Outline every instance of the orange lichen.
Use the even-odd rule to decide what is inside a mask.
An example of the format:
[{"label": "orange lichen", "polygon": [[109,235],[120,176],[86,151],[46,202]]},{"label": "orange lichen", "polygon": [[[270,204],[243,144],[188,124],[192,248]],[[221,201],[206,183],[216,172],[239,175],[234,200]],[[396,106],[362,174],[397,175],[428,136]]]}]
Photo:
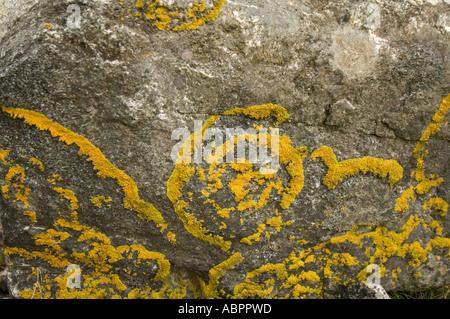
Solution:
[{"label": "orange lichen", "polygon": [[[225,4],[226,0],[219,0],[215,1],[213,6],[209,13],[198,18],[194,16],[192,21],[173,28],[173,31],[192,30],[194,30],[198,28],[204,24],[210,21],[212,21],[216,19],[220,13],[224,4]],[[192,10],[189,14],[192,16],[193,15],[194,15]],[[204,8],[201,12],[205,11]],[[201,10],[196,10],[199,11]]]},{"label": "orange lichen", "polygon": [[[102,207],[102,203],[107,203],[112,202],[112,198],[110,197],[107,198],[103,196],[98,196],[93,198],[92,197],[91,201],[96,207],[100,208]],[[109,208],[112,205],[108,204],[107,204]]]},{"label": "orange lichen", "polygon": [[443,217],[445,216],[448,211],[449,207],[449,205],[446,201],[441,198],[430,198],[430,199],[426,201],[423,205],[423,209],[425,210],[429,210],[433,208],[438,211],[440,216]]},{"label": "orange lichen", "polygon": [[5,184],[1,189],[5,199],[11,198],[8,193],[13,187],[16,191],[15,195],[15,202],[21,202],[24,208],[28,208],[29,204],[28,201],[28,197],[30,193],[30,189],[24,185],[25,179],[25,172],[24,168],[17,164],[13,166],[10,166],[8,172],[5,177],[6,186]]},{"label": "orange lichen", "polygon": [[275,117],[277,121],[277,126],[287,120],[290,116],[286,109],[278,105],[274,104],[265,104],[261,105],[250,106],[246,108],[234,108],[224,112],[223,115],[246,116],[255,119],[262,119],[267,118],[271,116]]},{"label": "orange lichen", "polygon": [[[178,8],[170,8],[164,4],[160,4],[160,0],[149,0],[149,5],[145,8],[144,7],[145,0],[137,0],[135,7],[138,9],[145,9],[145,13],[142,14],[145,18],[153,22],[152,25],[156,26],[159,30],[169,30],[173,31],[194,30],[206,23],[214,20],[218,17],[226,0],[216,0],[211,8],[206,8],[206,4],[204,1],[200,2],[193,2],[191,8],[184,14],[180,13]],[[175,20],[183,22],[177,26],[173,26]],[[141,14],[142,13],[138,12],[133,15],[140,18]]]},{"label": "orange lichen", "polygon": [[365,174],[369,172],[376,174],[381,178],[386,178],[389,174],[388,181],[391,188],[392,188],[394,184],[401,180],[403,176],[403,168],[396,160],[386,160],[379,158],[367,157],[351,159],[340,162],[338,162],[332,149],[327,146],[323,146],[312,153],[310,157],[314,160],[319,157],[324,163],[328,167],[328,171],[322,183],[330,189],[334,189],[344,178],[348,178],[359,173]]},{"label": "orange lichen", "polygon": [[409,208],[409,206],[411,202],[416,200],[416,198],[414,195],[414,186],[412,186],[403,192],[401,196],[396,199],[396,205],[394,209],[394,211],[399,212],[406,212]]},{"label": "orange lichen", "polygon": [[36,212],[34,211],[24,211],[23,214],[29,217],[30,221],[33,223],[37,223],[37,221]]},{"label": "orange lichen", "polygon": [[[202,181],[207,181],[206,188],[200,190],[207,203],[212,204],[218,215],[225,219],[229,219],[232,211],[241,211],[261,208],[265,206],[272,191],[276,191],[282,195],[280,206],[284,209],[289,207],[303,188],[304,180],[302,160],[306,157],[307,151],[306,147],[295,149],[291,144],[291,140],[286,136],[281,136],[265,133],[260,130],[258,134],[248,134],[236,136],[231,140],[215,147],[215,151],[207,161],[210,165],[207,179],[205,170],[201,168],[196,169],[184,161],[176,161],[174,170],[167,183],[167,195],[173,204],[175,210],[189,232],[193,235],[213,245],[217,245],[227,252],[232,242],[226,240],[221,236],[211,234],[192,214],[188,214],[184,209],[189,204],[185,201],[181,200],[182,194],[181,190],[194,174]],[[276,156],[291,177],[286,187],[282,186],[281,180],[277,178],[275,170],[268,175],[267,170],[258,172],[253,170],[253,164],[248,161],[227,163],[220,164],[227,153],[233,150],[239,139],[257,142],[257,147],[271,149],[272,156]],[[225,112],[220,116],[212,116],[199,131],[195,132],[185,142],[178,156],[186,158],[188,149],[194,153],[196,148],[201,147],[201,142],[207,131],[221,116],[246,116],[256,120],[274,116],[278,124],[284,121],[290,116],[283,107],[273,104],[266,104],[245,108],[236,108]],[[211,195],[224,187],[221,178],[228,166],[237,172],[237,176],[228,183],[228,187],[234,195],[238,207],[223,207],[210,197]],[[258,201],[252,198],[253,194],[249,194],[249,187],[250,183],[257,183],[262,190]],[[196,136],[202,138],[196,142]]]},{"label": "orange lichen", "polygon": [[[307,296],[322,297],[326,291],[323,278],[342,285],[352,285],[356,280],[367,281],[367,265],[376,264],[380,267],[379,277],[391,276],[394,284],[400,272],[406,271],[418,278],[423,275],[415,268],[422,267],[436,250],[441,257],[443,248],[450,259],[450,238],[442,237],[444,223],[433,218],[445,217],[450,205],[443,198],[431,197],[422,205],[423,213],[405,215],[405,225],[394,230],[379,225],[357,224],[340,235],[318,244],[294,248],[289,256],[279,263],[268,263],[248,272],[244,281],[235,284],[230,298],[257,297],[266,298],[275,297],[303,298]],[[161,281],[164,287],[156,292],[147,283],[126,293],[128,298],[143,298],[182,297],[186,295],[186,286],[201,287],[193,289],[195,297],[212,298],[224,297],[226,293],[219,289],[221,277],[244,260],[242,255],[235,252],[225,261],[210,270],[208,285],[197,277],[195,282],[187,284],[181,279],[178,287],[172,288],[174,277],[170,277],[170,263],[163,254],[149,251],[141,245],[126,245],[115,247],[107,236],[92,227],[81,224],[76,217],[77,201],[74,192],[55,186],[55,191],[59,193],[73,211],[71,222],[61,217],[54,224],[55,229],[50,229],[33,237],[39,250],[29,252],[22,248],[6,247],[7,257],[16,254],[28,259],[38,258],[48,263],[53,267],[62,269],[73,263],[82,264],[90,272],[83,275],[83,288],[79,290],[68,290],[66,284],[71,272],[58,276],[52,280],[44,279],[47,288],[37,294],[29,290],[21,292],[22,297],[51,297],[50,288],[57,286],[56,298],[119,298],[127,289],[116,270],[135,277],[137,273],[127,267],[123,269],[113,268],[122,260],[134,263],[135,268],[158,265],[158,271],[150,281]],[[194,176],[207,187],[200,190],[203,194],[204,203],[214,207],[221,218],[216,224],[221,231],[229,230],[228,223],[232,212],[236,214],[248,209],[259,209],[266,205],[272,191],[287,192],[282,210],[289,207],[303,186],[303,168],[300,164],[307,153],[307,148],[293,149],[289,137],[280,137],[279,159],[291,177],[289,187],[283,188],[281,183],[273,182],[277,174],[261,174],[254,171],[250,163],[221,164],[216,162],[211,163],[209,171],[182,163],[176,163],[174,171],[168,182],[167,194],[174,206],[175,211],[191,234],[226,251],[231,250],[231,242],[211,233],[202,222],[186,211],[188,203],[183,200],[183,188]],[[329,168],[323,183],[332,190],[344,179],[359,173],[370,172],[382,178],[386,178],[391,188],[402,178],[403,169],[397,162],[368,157],[338,162],[332,150],[324,145],[310,156],[314,159],[320,157]],[[438,187],[444,180],[433,175],[425,176],[426,141],[438,131],[449,106],[450,94],[445,99],[414,150],[417,166],[415,173],[417,185],[407,188],[397,200],[395,210],[407,213],[412,200],[422,200],[419,195],[427,194],[432,187]],[[252,244],[264,238],[270,241],[271,234],[281,232],[284,226],[294,225],[294,221],[284,221],[282,212],[275,210],[274,214],[261,219],[255,233],[240,240]],[[15,183],[24,187],[25,171],[18,166],[12,165],[5,180],[9,181],[2,187],[7,194]],[[228,186],[234,196],[236,207],[224,208],[214,200],[214,193]],[[90,250],[67,252],[63,247],[71,238],[86,244]],[[237,109],[224,115],[246,116],[259,119],[256,106],[253,110]],[[389,259],[394,258],[404,258],[407,263],[406,268],[386,269]],[[283,110],[269,107],[270,112],[262,108],[263,118],[274,115],[276,119],[283,120]],[[425,242],[414,240],[412,234],[420,230],[436,236]],[[343,253],[341,248],[346,246],[365,251],[360,259],[348,252]],[[236,175],[227,186],[222,180],[227,168],[231,168]],[[359,272],[355,279],[347,277],[338,267],[350,268]],[[200,131],[202,135],[221,116],[214,116]],[[312,244],[298,236],[289,236],[291,240],[303,245]],[[11,164],[6,161],[7,151],[1,151],[0,158],[6,166]],[[299,230],[314,231],[323,221]],[[262,189],[259,201],[253,197],[255,189]],[[171,232],[166,235],[172,243],[176,240]],[[116,174],[102,172],[103,177],[110,177]],[[25,210],[24,214],[32,218],[34,213]],[[49,182],[56,184],[56,178],[50,178]],[[250,181],[256,186],[250,191]],[[307,267],[313,267],[320,271],[311,271]],[[194,193],[188,193],[191,202]],[[230,240],[238,236],[230,235]],[[440,269],[442,275],[447,270]],[[296,159],[298,166],[292,164]]]},{"label": "orange lichen", "polygon": [[234,268],[237,265],[243,261],[243,256],[239,253],[235,253],[228,258],[228,259],[216,266],[212,268],[209,272],[209,282],[207,286],[201,279],[200,282],[201,298],[213,298],[218,297],[218,293],[217,289],[220,283],[220,278],[224,276],[227,271]]},{"label": "orange lichen", "polygon": [[10,162],[6,161],[6,158],[10,152],[9,150],[0,150],[0,159],[3,163],[5,165],[9,165],[9,163]]},{"label": "orange lichen", "polygon": [[64,199],[68,200],[70,204],[69,206],[72,211],[74,211],[78,209],[79,208],[78,204],[78,200],[75,195],[75,194],[72,190],[66,189],[64,189],[60,187],[54,187],[54,190],[58,193],[59,193],[61,197],[61,201]]},{"label": "orange lichen", "polygon": [[24,119],[26,124],[35,126],[40,130],[48,130],[53,137],[59,137],[60,140],[68,145],[76,144],[79,148],[79,155],[85,155],[92,163],[99,177],[106,178],[112,178],[116,180],[118,184],[122,187],[125,197],[123,201],[125,208],[129,208],[135,210],[140,218],[147,221],[153,221],[162,232],[168,227],[159,211],[150,203],[143,201],[139,196],[137,186],[132,178],[116,167],[104,156],[100,150],[84,137],[73,132],[50,120],[42,114],[30,110],[2,107],[0,108],[12,117]]},{"label": "orange lichen", "polygon": [[416,160],[416,169],[412,174],[418,183],[416,186],[412,186],[405,191],[398,199],[396,208],[393,210],[400,212],[406,211],[409,207],[408,200],[414,199],[414,191],[419,195],[424,195],[429,191],[431,187],[437,187],[445,181],[439,177],[434,175],[426,176],[425,173],[425,158],[428,153],[426,149],[427,144],[432,135],[436,134],[442,126],[445,116],[450,109],[450,94],[448,94],[442,101],[438,110],[433,116],[431,121],[420,138],[413,151],[413,156]]},{"label": "orange lichen", "polygon": [[42,162],[39,160],[35,158],[30,158],[29,161],[34,165],[38,166],[38,167],[43,173],[45,170],[45,169]]}]

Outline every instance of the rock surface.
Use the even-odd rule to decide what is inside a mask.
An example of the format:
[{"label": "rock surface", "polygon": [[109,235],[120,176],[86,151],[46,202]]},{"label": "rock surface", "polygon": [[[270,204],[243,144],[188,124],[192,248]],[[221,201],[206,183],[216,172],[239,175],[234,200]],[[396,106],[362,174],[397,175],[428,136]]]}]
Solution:
[{"label": "rock surface", "polygon": [[[387,291],[434,287],[450,283],[450,216],[447,212],[450,195],[450,114],[450,4],[447,0],[361,1],[208,0],[194,4],[190,1],[80,0],[68,1],[0,0],[0,128],[0,208],[7,259],[9,292],[15,297],[32,298],[243,298],[352,298],[376,296],[361,283],[373,280]],[[204,133],[239,127],[254,132],[257,138],[264,136],[263,129],[279,128],[279,158],[280,168],[273,174],[260,174],[265,162],[231,164],[199,161],[190,164],[174,163],[171,156],[180,138],[174,131],[194,133],[203,127]],[[211,140],[203,139],[192,152],[205,151]],[[258,139],[260,150],[269,146]]]}]

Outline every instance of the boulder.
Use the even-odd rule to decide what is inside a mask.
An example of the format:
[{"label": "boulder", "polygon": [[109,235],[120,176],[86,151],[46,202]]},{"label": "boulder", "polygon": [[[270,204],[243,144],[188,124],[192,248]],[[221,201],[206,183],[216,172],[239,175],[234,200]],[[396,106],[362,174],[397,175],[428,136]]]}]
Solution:
[{"label": "boulder", "polygon": [[388,291],[430,288],[450,284],[450,186],[450,113],[450,84],[449,1],[359,1],[207,0],[200,2],[180,0],[124,0],[96,1],[1,0],[0,20],[0,216],[3,228],[9,293],[15,298],[383,298]]}]

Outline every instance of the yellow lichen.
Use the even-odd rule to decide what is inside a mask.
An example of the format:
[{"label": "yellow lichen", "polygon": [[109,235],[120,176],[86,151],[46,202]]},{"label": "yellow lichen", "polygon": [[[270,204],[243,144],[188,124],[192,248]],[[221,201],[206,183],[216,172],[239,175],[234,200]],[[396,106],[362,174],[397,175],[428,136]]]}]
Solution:
[{"label": "yellow lichen", "polygon": [[174,233],[170,232],[168,232],[167,235],[167,237],[170,243],[171,242],[172,244],[176,244],[177,240],[176,242],[176,235]]},{"label": "yellow lichen", "polygon": [[[189,149],[192,154],[201,145],[201,140],[211,126],[222,116],[245,116],[255,119],[261,119],[274,116],[278,124],[284,121],[290,116],[283,107],[273,104],[267,104],[245,108],[236,108],[225,112],[220,116],[212,116],[199,131],[193,133],[190,138],[186,139],[175,164],[174,170],[167,183],[167,195],[173,204],[175,210],[189,232],[196,237],[214,245],[217,245],[227,252],[231,245],[231,241],[226,241],[222,236],[211,234],[192,214],[188,214],[184,209],[189,204],[181,200],[182,194],[181,190],[194,174],[202,181],[207,181],[206,188],[200,190],[207,203],[213,205],[219,216],[225,219],[230,219],[230,212],[264,208],[273,190],[282,195],[280,206],[285,210],[289,207],[303,188],[304,180],[302,160],[306,157],[307,147],[293,148],[289,136],[278,136],[278,152],[272,150],[273,155],[278,156],[281,164],[285,166],[286,170],[291,177],[286,187],[282,186],[281,180],[277,178],[275,173],[253,171],[253,165],[246,160],[242,162],[221,163],[221,159],[226,156],[240,139],[251,141],[258,141],[258,147],[264,147],[270,149],[275,143],[271,134],[265,133],[249,134],[244,137],[238,136],[233,139],[215,147],[216,151],[208,161],[210,165],[208,172],[201,168],[196,169],[180,158],[186,159],[190,154],[186,154]],[[235,196],[236,207],[223,207],[214,200],[210,198],[212,194],[223,188],[221,177],[228,166],[237,172],[237,176],[230,181],[227,186]],[[249,188],[250,183],[257,183],[261,189],[259,199],[253,198]],[[253,242],[248,237],[245,241]]]},{"label": "yellow lichen", "polygon": [[243,256],[239,253],[235,253],[230,256],[227,260],[212,268],[209,272],[209,282],[207,286],[203,281],[200,280],[200,287],[202,294],[201,296],[204,298],[213,298],[218,297],[217,289],[220,283],[219,281],[221,277],[223,277],[228,270],[233,269],[237,265],[243,261]]},{"label": "yellow lichen", "polygon": [[423,209],[426,210],[430,210],[433,208],[438,211],[440,216],[444,217],[448,211],[449,207],[449,205],[444,199],[440,198],[430,198],[430,199],[426,201],[423,205]]},{"label": "yellow lichen", "polygon": [[31,191],[32,190],[24,185],[26,177],[24,168],[17,164],[13,166],[10,166],[8,172],[5,177],[6,185],[2,186],[1,190],[2,190],[5,200],[6,199],[10,198],[9,191],[13,188],[15,189],[14,202],[21,202],[24,208],[28,208],[29,204],[28,201],[28,197]]},{"label": "yellow lichen", "polygon": [[72,211],[74,211],[78,209],[79,208],[78,204],[78,200],[73,191],[68,189],[64,189],[60,187],[54,187],[54,190],[58,193],[59,193],[62,198],[61,199],[61,200],[65,199],[69,201],[70,205],[69,206]]},{"label": "yellow lichen", "polygon": [[277,280],[284,280],[288,279],[288,274],[285,265],[281,263],[275,264],[269,263],[259,268],[249,272],[243,282],[238,284],[234,287],[233,298],[256,298],[254,297],[262,298],[266,298],[273,292],[274,288],[274,280],[268,280],[263,283],[258,283],[251,280],[263,274],[274,274]]},{"label": "yellow lichen", "polygon": [[401,196],[396,199],[396,205],[394,209],[394,211],[399,212],[406,212],[408,209],[411,201],[415,201],[416,199],[414,196],[414,186],[412,186],[403,192]]},{"label": "yellow lichen", "polygon": [[[443,198],[431,197],[422,206],[424,211],[417,215],[410,214],[405,224],[398,229],[391,230],[379,225],[357,224],[343,234],[307,248],[297,247],[285,260],[278,264],[268,263],[250,271],[242,282],[235,284],[231,298],[258,297],[264,298],[277,297],[301,298],[307,296],[323,296],[325,288],[322,283],[327,277],[338,284],[352,285],[356,280],[367,280],[367,266],[374,263],[380,266],[380,278],[390,272],[394,285],[400,272],[408,271],[415,277],[423,276],[415,269],[424,265],[434,249],[447,251],[446,257],[450,259],[450,239],[443,237],[443,223],[433,217],[444,217],[450,207]],[[140,245],[113,246],[108,237],[92,227],[83,225],[78,221],[76,211],[78,207],[75,194],[67,189],[54,187],[63,200],[67,199],[69,206],[74,212],[72,221],[60,218],[54,223],[55,229],[50,229],[33,237],[38,250],[30,252],[18,247],[6,247],[6,256],[16,254],[28,259],[38,258],[56,268],[62,269],[73,263],[82,264],[92,270],[83,276],[83,290],[67,290],[66,283],[70,273],[45,281],[45,289],[33,297],[51,297],[50,288],[58,286],[56,297],[63,298],[118,298],[127,289],[114,268],[115,263],[122,260],[133,261],[136,268],[158,264],[158,271],[151,281],[162,281],[163,288],[156,291],[148,285],[130,290],[128,298],[141,298],[184,297],[187,285],[181,279],[178,287],[171,288],[170,263],[163,254],[149,251]],[[212,204],[221,218],[219,230],[228,230],[227,223],[231,212],[239,213],[239,204],[244,209],[257,209],[264,206],[272,190],[282,192],[282,185],[274,182],[275,174],[266,176],[258,175],[248,163],[234,163],[230,166],[238,176],[228,185],[235,197],[238,209],[221,207],[213,198],[213,194],[223,187],[221,179],[227,166],[216,163],[211,164],[208,174],[187,164],[177,163],[168,185],[168,197],[172,201],[175,210],[187,229],[199,238],[228,251],[232,245],[219,236],[215,236],[202,225],[203,221],[196,218],[185,210],[188,204],[182,200],[184,186],[194,175],[208,186],[204,189],[205,204]],[[402,178],[402,169],[397,162],[367,157],[338,162],[332,150],[324,147],[312,153],[313,158],[320,157],[328,167],[330,176],[324,178],[324,184],[332,190],[342,179],[361,173],[371,172],[382,178],[387,177],[391,187]],[[396,210],[406,213],[415,195],[422,195],[441,184],[442,180],[433,175],[425,177],[424,166],[426,141],[439,130],[443,117],[448,109],[449,95],[444,101],[414,151],[417,155],[416,186],[410,186],[397,200]],[[199,285],[198,297],[215,298],[226,295],[223,290],[219,290],[220,280],[228,271],[243,261],[241,253],[234,253],[229,259],[210,270],[208,285],[200,279],[191,285]],[[288,166],[292,163],[292,155],[301,162],[307,152],[306,148],[293,150],[280,147],[280,161],[285,167],[292,179],[298,178],[286,202],[288,207],[303,186],[303,176]],[[276,210],[273,216],[267,217],[264,222],[259,224],[255,233],[243,239],[251,243],[258,241],[264,234],[270,241],[270,234],[281,231],[284,226],[294,225],[293,221],[283,222],[282,213]],[[14,187],[24,186],[25,172],[18,166],[12,165],[5,180],[10,181],[2,188],[6,194]],[[74,251],[68,254],[62,247],[69,238],[74,238],[79,242],[86,242],[91,250],[83,252]],[[386,264],[392,257],[403,258],[408,262],[406,269],[398,268],[388,272]],[[342,249],[343,245],[353,245],[355,249],[366,249],[360,261],[350,253],[335,252],[335,248]],[[427,242],[411,241],[414,230],[427,231],[435,235]],[[253,194],[248,187],[250,179],[259,188],[263,189],[259,200],[248,197]],[[356,279],[347,278],[341,267],[351,267],[360,270]],[[232,112],[226,115],[258,116],[244,109]],[[202,134],[220,117],[216,116],[202,128]],[[304,244],[309,243],[300,236],[291,236],[293,241]],[[124,273],[134,276],[138,275],[135,269],[121,269]],[[323,221],[298,231],[310,230],[314,231]],[[25,290],[20,295],[27,298],[33,296],[33,291]],[[1,158],[6,166],[11,164],[5,160],[8,153],[4,151]],[[322,272],[307,270],[312,264]],[[170,241],[176,240],[169,231],[167,235]],[[272,111],[264,113],[265,118],[277,112]],[[24,211],[31,219],[34,212]],[[288,149],[288,153],[281,156],[282,150]],[[52,184],[56,183],[56,178],[49,178]],[[425,214],[433,209],[438,213]],[[283,162],[283,157],[291,160]]]},{"label": "yellow lichen", "polygon": [[23,214],[29,217],[30,221],[33,223],[37,223],[36,212],[32,211],[24,211]]},{"label": "yellow lichen", "polygon": [[48,130],[53,137],[59,137],[60,140],[68,145],[74,144],[79,147],[79,155],[85,155],[92,163],[99,177],[115,179],[122,188],[125,196],[124,201],[124,207],[135,210],[140,218],[147,221],[153,221],[162,232],[168,227],[159,211],[150,203],[143,201],[139,196],[137,186],[132,178],[116,167],[104,156],[100,150],[84,137],[73,132],[50,120],[42,114],[30,110],[1,107],[4,112],[15,118],[24,119],[26,124],[35,126],[40,130]]},{"label": "yellow lichen", "polygon": [[9,163],[10,162],[6,161],[6,158],[10,152],[10,150],[0,150],[0,159],[3,163],[5,165],[9,165]]},{"label": "yellow lichen", "polygon": [[45,169],[42,162],[39,160],[35,158],[30,158],[29,161],[34,165],[38,166],[38,167],[43,173],[45,170]]},{"label": "yellow lichen", "polygon": [[[219,0],[215,1],[212,7],[207,9],[205,1],[199,2],[193,2],[191,7],[185,14],[181,14],[177,8],[172,9],[162,3],[161,5],[159,0],[148,0],[150,4],[144,9],[144,5],[147,1],[143,0],[136,0],[135,8],[143,10],[145,9],[144,17],[154,23],[151,24],[155,26],[160,30],[169,30],[173,31],[194,30],[206,23],[214,20],[218,17],[226,0]],[[175,18],[178,21],[182,21],[182,23],[177,26],[173,26]],[[141,13],[137,12],[133,16],[140,17]]]},{"label": "yellow lichen", "polygon": [[[100,208],[102,207],[102,203],[108,203],[112,201],[112,198],[110,197],[107,198],[103,196],[98,196],[93,198],[92,197],[91,201],[95,206]],[[110,204],[108,204],[108,207],[110,207]]]},{"label": "yellow lichen", "polygon": [[51,184],[52,185],[56,185],[57,180],[58,181],[61,181],[62,179],[62,177],[60,175],[54,174],[52,175],[51,176],[47,178],[47,182]]},{"label": "yellow lichen", "polygon": [[[157,262],[158,268],[156,275],[150,280],[165,282],[170,272],[170,264],[163,254],[149,251],[140,245],[134,245],[114,247],[107,236],[91,227],[82,225],[75,219],[71,222],[56,221],[55,226],[66,228],[79,233],[77,241],[90,243],[91,250],[86,253],[74,251],[69,257],[63,250],[61,245],[72,236],[68,232],[58,231],[51,229],[44,233],[37,234],[33,237],[36,245],[46,247],[45,251],[37,251],[29,252],[22,248],[9,247],[4,251],[9,256],[16,254],[28,259],[38,258],[49,263],[54,268],[66,268],[71,264],[81,264],[91,270],[83,276],[83,287],[79,290],[68,289],[67,282],[70,273],[48,280],[44,290],[46,298],[53,296],[47,291],[53,287],[57,287],[54,298],[106,298],[120,298],[120,293],[127,289],[117,274],[113,273],[113,264],[128,257],[135,256],[135,266],[139,268],[141,264],[148,265],[153,261]],[[161,297],[164,293],[171,293],[168,284],[159,292]],[[157,296],[158,292],[147,289],[147,295]],[[27,298],[32,296],[25,290],[21,297]],[[176,294],[181,293],[176,288]]]},{"label": "yellow lichen", "polygon": [[265,104],[261,105],[250,106],[246,108],[234,108],[224,112],[223,115],[246,116],[255,119],[262,119],[267,118],[271,116],[275,117],[277,121],[277,126],[287,120],[290,116],[286,109],[278,105],[274,104]]},{"label": "yellow lichen", "polygon": [[450,108],[450,93],[442,101],[438,110],[434,115],[430,123],[422,135],[417,144],[413,152],[413,156],[417,161],[417,167],[415,173],[415,178],[419,183],[415,188],[418,194],[423,194],[427,193],[430,188],[439,186],[443,182],[443,178],[435,178],[431,176],[427,177],[426,178],[424,164],[424,159],[427,155],[426,146],[428,142],[432,135],[436,134],[440,129],[444,120],[446,114]]},{"label": "yellow lichen", "polygon": [[440,129],[445,116],[450,108],[450,94],[448,94],[442,101],[439,108],[432,118],[431,121],[420,138],[413,151],[413,156],[416,160],[416,170],[412,172],[412,176],[414,176],[418,184],[407,189],[397,200],[397,207],[393,210],[400,212],[406,211],[409,207],[408,200],[415,199],[414,194],[423,195],[427,193],[432,187],[437,187],[443,183],[443,179],[434,175],[433,174],[427,177],[425,173],[425,158],[428,153],[426,147],[431,136],[437,133]]},{"label": "yellow lichen", "polygon": [[251,235],[241,239],[241,242],[246,244],[251,245],[256,242],[260,241],[261,237],[261,235],[264,231],[266,226],[265,227],[265,223],[260,223],[257,228],[257,232]]},{"label": "yellow lichen", "polygon": [[327,146],[324,146],[314,151],[311,155],[312,159],[320,158],[328,168],[328,171],[323,180],[323,184],[330,189],[334,189],[344,178],[348,178],[357,174],[370,172],[377,175],[381,178],[386,178],[389,174],[388,181],[391,188],[395,185],[394,184],[401,180],[403,176],[403,168],[396,160],[386,160],[379,158],[367,157],[351,159],[340,162],[338,162],[332,149]]},{"label": "yellow lichen", "polygon": [[[213,6],[209,13],[198,18],[194,17],[192,21],[173,28],[173,31],[192,30],[194,30],[198,28],[204,24],[210,21],[212,21],[216,19],[220,13],[224,4],[225,4],[226,0],[219,0],[215,1]],[[190,15],[193,15],[192,11]]]}]

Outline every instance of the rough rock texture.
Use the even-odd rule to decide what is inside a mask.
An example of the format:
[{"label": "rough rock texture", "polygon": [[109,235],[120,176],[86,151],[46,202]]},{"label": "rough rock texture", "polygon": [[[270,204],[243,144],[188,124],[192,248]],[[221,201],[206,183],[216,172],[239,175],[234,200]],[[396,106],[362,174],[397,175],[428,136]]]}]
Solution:
[{"label": "rough rock texture", "polygon": [[[26,298],[116,298],[213,298],[345,298],[375,296],[362,282],[377,281],[387,291],[433,287],[450,283],[450,216],[447,212],[450,195],[450,114],[450,4],[448,0],[366,1],[209,0],[192,5],[191,1],[79,0],[68,1],[0,0],[0,157],[0,209],[7,257],[8,285],[11,295]],[[181,138],[171,132],[184,127],[191,133],[203,127],[204,132],[225,132],[226,128],[254,129],[253,137],[263,137],[262,128],[279,128],[279,169],[274,174],[260,174],[263,163],[173,163],[171,153]],[[275,151],[274,144],[258,144]],[[207,146],[211,140],[193,144]]]}]

